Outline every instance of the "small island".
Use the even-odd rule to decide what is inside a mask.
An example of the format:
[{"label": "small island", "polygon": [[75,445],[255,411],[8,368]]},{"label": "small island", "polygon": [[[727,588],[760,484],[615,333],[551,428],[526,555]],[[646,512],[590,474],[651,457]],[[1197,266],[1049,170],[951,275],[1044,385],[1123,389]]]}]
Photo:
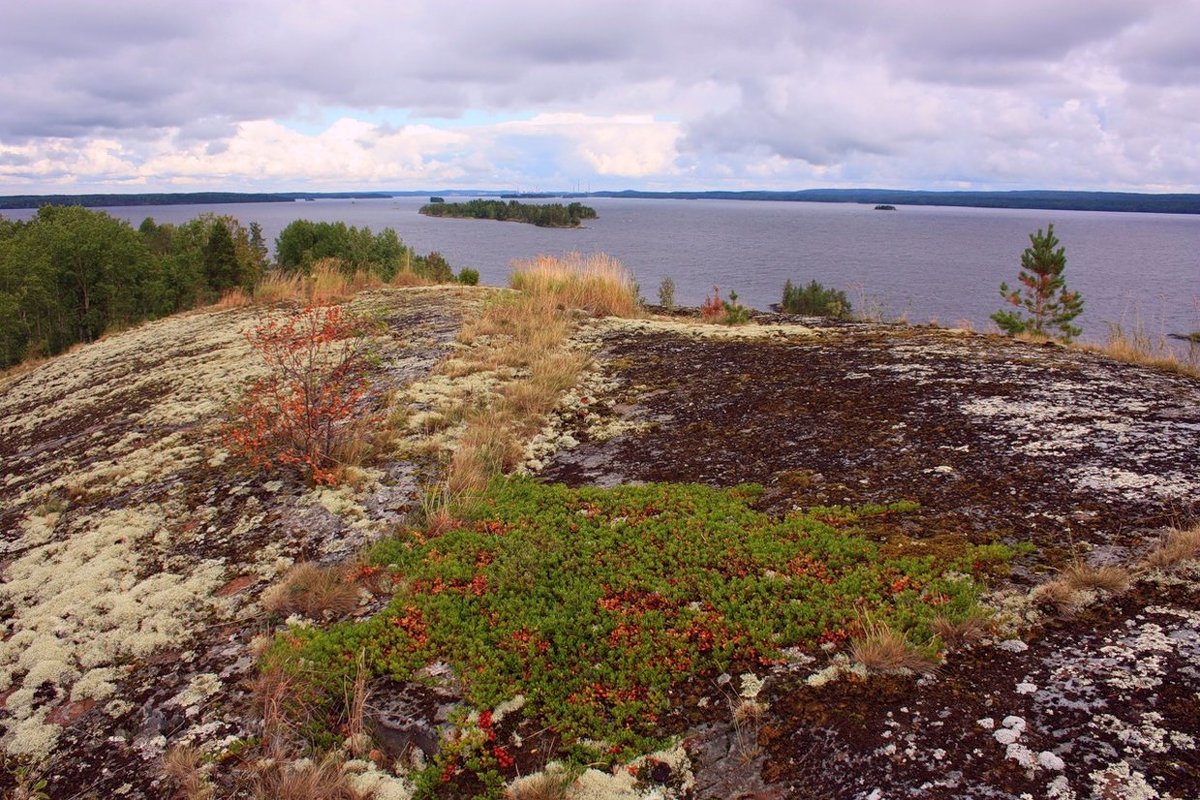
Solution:
[{"label": "small island", "polygon": [[885,204],[875,205],[874,210],[881,211],[895,211],[896,209],[895,205]]},{"label": "small island", "polygon": [[597,217],[595,210],[576,201],[569,204],[525,204],[512,200],[508,201],[477,199],[460,203],[431,203],[420,207],[419,213],[429,216],[484,219],[523,222],[542,227],[578,227],[583,219],[593,219]]}]

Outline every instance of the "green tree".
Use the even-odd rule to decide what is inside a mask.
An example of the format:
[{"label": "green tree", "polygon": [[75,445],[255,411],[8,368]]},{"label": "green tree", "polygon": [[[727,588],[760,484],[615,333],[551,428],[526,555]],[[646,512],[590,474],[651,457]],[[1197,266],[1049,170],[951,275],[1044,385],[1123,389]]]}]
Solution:
[{"label": "green tree", "polygon": [[217,295],[240,284],[240,269],[233,237],[228,227],[218,219],[210,227],[208,237],[204,247],[204,269],[208,285]]},{"label": "green tree", "polygon": [[990,316],[1003,331],[1011,335],[1027,332],[1069,341],[1081,333],[1081,329],[1070,322],[1083,311],[1084,301],[1079,293],[1067,291],[1064,274],[1066,263],[1065,248],[1060,247],[1051,223],[1044,232],[1039,228],[1036,234],[1030,234],[1031,245],[1023,252],[1021,260],[1022,268],[1017,278],[1024,288],[1010,288],[1006,282],[1001,283],[1000,292],[1005,301],[1018,309],[1023,309],[1029,316],[1013,310],[1001,310]]},{"label": "green tree", "polygon": [[852,310],[850,302],[843,291],[825,287],[814,279],[808,285],[800,287],[796,286],[788,278],[784,286],[781,304],[782,311],[786,313],[816,316],[827,316],[839,319],[850,319]]}]

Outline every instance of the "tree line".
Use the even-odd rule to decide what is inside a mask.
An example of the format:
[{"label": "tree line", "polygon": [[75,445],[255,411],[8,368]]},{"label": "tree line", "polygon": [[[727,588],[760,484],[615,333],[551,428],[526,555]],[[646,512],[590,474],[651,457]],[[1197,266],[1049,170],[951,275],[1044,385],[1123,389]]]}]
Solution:
[{"label": "tree line", "polygon": [[428,216],[484,219],[523,222],[542,227],[578,227],[583,219],[594,219],[597,215],[594,209],[577,202],[564,205],[560,203],[550,204],[524,204],[512,199],[508,203],[498,200],[475,199],[465,202],[447,203],[432,202],[421,207],[418,212]]},{"label": "tree line", "polygon": [[452,268],[440,254],[418,255],[402,243],[393,228],[377,234],[340,223],[293,221],[275,241],[277,258],[273,264],[258,223],[243,226],[233,217],[205,213],[183,224],[159,223],[148,217],[137,228],[106,213],[77,206],[45,206],[29,221],[13,221],[0,216],[0,369],[29,357],[58,354],[76,343],[93,341],[104,333],[217,301],[226,291],[239,289],[250,295],[268,270],[308,274],[317,260],[336,258],[345,272],[371,271],[388,281],[402,268],[436,281],[454,280]]}]

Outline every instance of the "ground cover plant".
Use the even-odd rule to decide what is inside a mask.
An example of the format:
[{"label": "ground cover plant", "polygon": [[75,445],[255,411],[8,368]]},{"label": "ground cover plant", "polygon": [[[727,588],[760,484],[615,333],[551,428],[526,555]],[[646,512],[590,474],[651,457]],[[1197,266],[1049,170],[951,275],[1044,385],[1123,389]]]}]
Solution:
[{"label": "ground cover plant", "polygon": [[687,681],[738,669],[753,670],[786,661],[788,647],[816,654],[823,643],[839,647],[864,633],[864,620],[891,630],[928,658],[942,648],[933,625],[977,617],[981,579],[1001,568],[1012,552],[1001,545],[963,546],[954,557],[885,557],[877,544],[854,532],[856,522],[902,514],[913,509],[911,502],[857,509],[821,508],[775,520],[751,507],[762,488],[747,485],[724,491],[698,485],[658,484],[601,489],[544,485],[524,477],[494,481],[469,520],[435,537],[416,529],[379,544],[369,555],[370,568],[384,571],[398,590],[386,609],[368,621],[340,623],[328,629],[294,628],[280,635],[266,658],[270,669],[290,670],[322,686],[335,719],[339,700],[364,668],[372,675],[407,681],[421,668],[438,661],[451,665],[467,704],[481,715],[460,720],[460,730],[431,766],[425,781],[452,781],[462,774],[490,773],[486,785],[499,786],[497,775],[512,777],[510,744],[486,735],[491,708],[522,695],[525,715],[552,730],[566,748],[602,740],[603,752],[575,750],[586,761],[628,758],[663,745],[672,693]]}]

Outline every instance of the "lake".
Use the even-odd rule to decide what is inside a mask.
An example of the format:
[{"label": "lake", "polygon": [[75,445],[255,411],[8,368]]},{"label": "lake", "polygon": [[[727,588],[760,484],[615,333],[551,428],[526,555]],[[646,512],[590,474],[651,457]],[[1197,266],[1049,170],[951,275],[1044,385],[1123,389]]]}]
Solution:
[{"label": "lake", "polygon": [[[600,215],[580,229],[546,229],[518,223],[428,218],[416,212],[427,199],[406,197],[374,200],[322,200],[291,203],[118,207],[102,209],[137,226],[148,215],[160,222],[183,222],[205,211],[232,215],[244,224],[257,221],[271,242],[291,220],[340,221],[377,230],[390,226],[418,252],[440,251],[456,269],[467,266],[480,270],[483,283],[504,284],[513,260],[544,253],[604,251],[620,259],[639,281],[644,297],[655,303],[662,278],[673,278],[678,304],[698,305],[715,284],[726,294],[732,288],[747,305],[762,309],[779,301],[785,279],[804,284],[813,279],[847,292],[856,310],[881,306],[886,316],[949,325],[967,321],[982,331],[990,326],[989,315],[1000,308],[999,282],[1014,284],[1029,234],[1051,222],[1067,254],[1067,286],[1085,296],[1085,311],[1075,322],[1084,328],[1083,340],[1103,341],[1108,323],[1141,324],[1151,333],[1181,333],[1200,330],[1200,216],[1122,213],[902,206],[896,211],[877,211],[867,205],[753,201],[594,198],[586,200]],[[3,211],[9,218],[28,219],[34,211]]]}]

